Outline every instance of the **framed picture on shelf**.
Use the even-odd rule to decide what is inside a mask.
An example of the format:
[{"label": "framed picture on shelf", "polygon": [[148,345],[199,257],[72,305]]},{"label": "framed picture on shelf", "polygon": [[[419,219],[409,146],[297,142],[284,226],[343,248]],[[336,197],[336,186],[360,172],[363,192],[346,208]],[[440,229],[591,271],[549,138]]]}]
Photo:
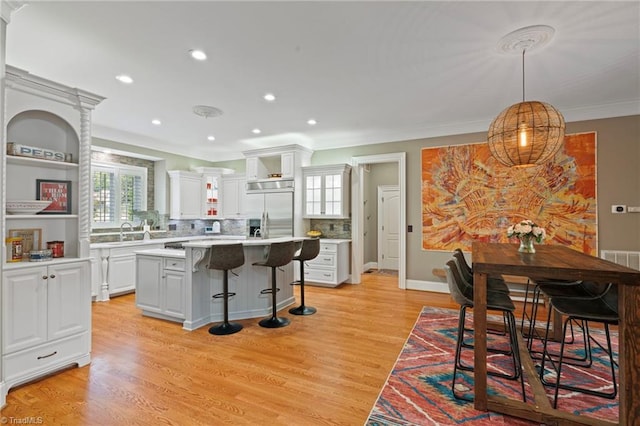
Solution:
[{"label": "framed picture on shelf", "polygon": [[31,229],[12,229],[8,230],[8,237],[18,237],[22,238],[22,248],[23,256],[28,256],[29,252],[33,250],[42,250],[42,229],[38,228],[33,228]]},{"label": "framed picture on shelf", "polygon": [[59,180],[37,179],[36,182],[36,199],[51,201],[50,205],[38,214],[71,214],[71,181]]}]

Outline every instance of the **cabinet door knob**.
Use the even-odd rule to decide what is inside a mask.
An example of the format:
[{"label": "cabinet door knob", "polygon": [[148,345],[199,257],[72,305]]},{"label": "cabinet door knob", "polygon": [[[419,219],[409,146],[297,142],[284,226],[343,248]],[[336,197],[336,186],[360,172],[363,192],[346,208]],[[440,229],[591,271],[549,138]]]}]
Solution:
[{"label": "cabinet door knob", "polygon": [[54,279],[52,278],[55,278],[55,276],[56,275],[52,274],[51,273],[50,278]]},{"label": "cabinet door knob", "polygon": [[48,279],[48,276],[44,275],[42,277],[43,281],[44,280]]}]

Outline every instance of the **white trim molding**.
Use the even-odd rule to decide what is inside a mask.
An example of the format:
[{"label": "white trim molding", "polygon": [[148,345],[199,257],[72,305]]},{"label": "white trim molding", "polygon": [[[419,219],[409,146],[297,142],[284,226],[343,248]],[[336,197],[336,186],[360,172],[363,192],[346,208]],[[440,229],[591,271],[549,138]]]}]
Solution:
[{"label": "white trim molding", "polygon": [[448,283],[433,281],[411,280],[407,280],[406,289],[441,293],[449,293]]},{"label": "white trim molding", "polygon": [[362,189],[364,184],[364,168],[366,164],[387,163],[398,163],[398,186],[400,194],[399,241],[399,254],[398,287],[406,290],[406,265],[407,261],[406,238],[406,152],[393,153],[354,157],[352,159],[352,178],[351,182],[352,188],[351,194],[352,210],[352,283],[360,283],[364,265],[364,249],[363,245],[364,237],[364,198]]}]

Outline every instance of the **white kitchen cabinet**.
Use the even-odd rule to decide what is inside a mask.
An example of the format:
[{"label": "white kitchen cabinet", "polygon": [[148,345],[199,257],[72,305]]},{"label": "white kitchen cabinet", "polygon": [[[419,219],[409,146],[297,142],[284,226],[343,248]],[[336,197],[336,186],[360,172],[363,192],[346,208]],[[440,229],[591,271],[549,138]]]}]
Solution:
[{"label": "white kitchen cabinet", "polygon": [[287,179],[294,178],[295,170],[295,153],[291,152],[286,152],[281,155],[281,162],[280,162],[282,178]]},{"label": "white kitchen cabinet", "polygon": [[203,211],[202,175],[198,173],[183,171],[169,171],[170,181],[170,219],[199,219],[204,216]]},{"label": "white kitchen cabinet", "polygon": [[305,279],[305,284],[325,286],[334,287],[342,283],[348,279],[350,275],[350,240],[338,239],[322,239],[320,243],[320,251],[317,257],[311,260],[305,262],[305,267],[304,271]]},{"label": "white kitchen cabinet", "polygon": [[[246,161],[246,177],[247,183],[265,180],[271,182],[275,180],[282,179],[289,181],[293,181],[293,186],[296,193],[293,203],[293,236],[302,236],[308,231],[303,220],[303,213],[304,209],[302,198],[298,195],[303,186],[302,167],[309,166],[313,151],[305,147],[295,144],[280,147],[259,149],[243,151]],[[247,213],[251,213],[251,210],[247,209]]]},{"label": "white kitchen cabinet", "polygon": [[92,290],[96,295],[96,301],[106,301],[112,296],[133,292],[136,287],[136,256],[135,252],[144,249],[159,249],[164,247],[164,243],[155,243],[147,241],[125,242],[122,245],[113,247],[100,247],[91,249],[91,259],[92,265],[97,265],[97,270],[92,270]]},{"label": "white kitchen cabinet", "polygon": [[[84,365],[90,362],[90,310],[91,300],[89,252],[90,233],[90,203],[81,201],[90,200],[91,111],[105,98],[77,88],[69,87],[31,74],[15,67],[7,66],[3,82],[5,93],[6,138],[2,139],[1,150],[6,154],[8,142],[24,146],[19,151],[12,150],[1,158],[0,179],[3,183],[0,198],[0,223],[4,223],[2,238],[6,238],[10,229],[39,229],[41,246],[32,249],[46,248],[46,241],[64,241],[64,256],[44,262],[7,262],[5,249],[1,251],[2,289],[2,369],[0,402],[5,401],[6,393],[13,386],[53,372],[67,365]],[[58,204],[69,209],[59,214],[6,214],[6,202],[14,200],[36,200],[37,179],[49,181],[64,181],[67,189],[67,199]]]},{"label": "white kitchen cabinet", "polygon": [[2,298],[2,315],[4,379],[8,388],[64,366],[73,364],[84,365],[90,361],[90,266],[88,260],[64,263],[60,262],[51,262],[33,267],[16,268],[3,273]]},{"label": "white kitchen cabinet", "polygon": [[190,171],[184,171],[178,170],[168,171],[170,178],[170,219],[214,219],[219,217],[221,213],[221,184],[222,176],[233,172],[233,169],[221,168],[197,167]]},{"label": "white kitchen cabinet", "polygon": [[304,185],[303,192],[303,218],[350,218],[350,173],[351,167],[347,164],[339,164],[341,165],[319,166],[304,167],[302,172]]},{"label": "white kitchen cabinet", "polygon": [[135,255],[129,247],[125,248],[115,249],[110,250],[108,262],[108,274],[109,296],[135,291],[135,284],[136,270]]},{"label": "white kitchen cabinet", "polygon": [[254,156],[255,157],[250,157],[246,159],[246,176],[247,180],[251,181],[265,178],[267,177],[267,173],[266,169],[260,161],[258,157]]},{"label": "white kitchen cabinet", "polygon": [[245,175],[226,175],[222,177],[221,190],[221,198],[222,218],[226,218],[243,217],[246,212],[246,180]]},{"label": "white kitchen cabinet", "polygon": [[295,178],[300,167],[306,166],[310,164],[310,159],[313,151],[298,145],[289,145],[273,148],[257,149],[243,152],[246,158],[246,178],[248,182],[259,180],[268,179],[273,177],[269,175],[279,175],[283,179],[290,179]]},{"label": "white kitchen cabinet", "polygon": [[137,254],[137,273],[136,306],[141,309],[144,315],[180,322],[185,319],[186,304],[185,271],[185,259],[173,257],[153,255]]}]

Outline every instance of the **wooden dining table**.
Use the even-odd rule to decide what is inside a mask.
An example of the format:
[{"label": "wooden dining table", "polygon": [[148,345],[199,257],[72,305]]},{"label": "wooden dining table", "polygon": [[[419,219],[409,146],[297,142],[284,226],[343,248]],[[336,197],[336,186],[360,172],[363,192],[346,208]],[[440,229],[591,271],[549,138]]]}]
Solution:
[{"label": "wooden dining table", "polygon": [[[640,272],[560,245],[536,245],[536,253],[520,253],[516,244],[473,242],[472,247],[472,259],[474,278],[474,385],[474,403],[476,409],[484,411],[489,410],[550,425],[621,425],[628,426],[640,424]],[[532,360],[520,336],[520,350],[524,373],[533,393],[534,401],[526,402],[487,394],[487,332],[486,285],[488,276],[500,276],[505,274],[528,277],[532,279],[556,279],[587,280],[606,283],[617,283],[619,294],[619,388],[619,418],[617,423],[576,414],[553,408],[540,381]]]}]

